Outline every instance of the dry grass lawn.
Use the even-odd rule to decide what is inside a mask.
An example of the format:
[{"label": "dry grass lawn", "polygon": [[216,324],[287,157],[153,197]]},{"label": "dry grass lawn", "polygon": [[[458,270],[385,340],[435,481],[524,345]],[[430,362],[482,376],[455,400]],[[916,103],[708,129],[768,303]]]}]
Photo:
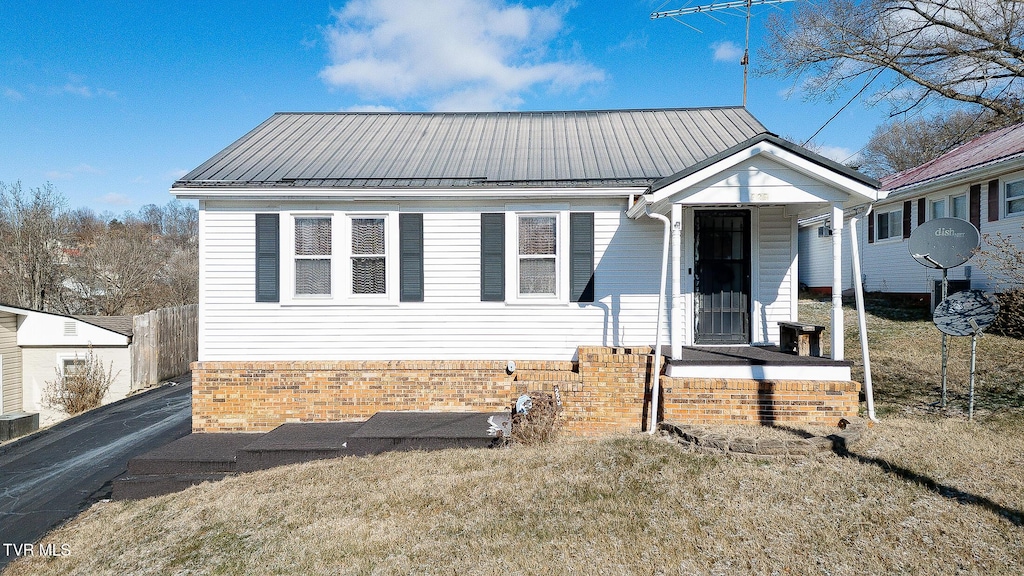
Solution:
[{"label": "dry grass lawn", "polygon": [[[965,389],[956,378],[951,413],[941,414],[929,404],[937,399],[937,332],[925,320],[897,318],[894,310],[871,317],[875,380],[882,423],[871,428],[849,454],[801,461],[737,459],[684,452],[666,440],[637,435],[590,440],[563,439],[551,444],[503,449],[405,453],[317,462],[248,474],[145,501],[99,503],[42,541],[71,551],[67,557],[22,559],[10,565],[4,575],[71,574],[746,574],[1024,574],[1024,427],[1020,422],[1024,380],[1022,342],[985,336],[980,351],[979,418],[970,424],[959,413]],[[857,356],[856,322],[850,313],[847,351]],[[804,303],[804,319],[828,309],[810,301]]]}]

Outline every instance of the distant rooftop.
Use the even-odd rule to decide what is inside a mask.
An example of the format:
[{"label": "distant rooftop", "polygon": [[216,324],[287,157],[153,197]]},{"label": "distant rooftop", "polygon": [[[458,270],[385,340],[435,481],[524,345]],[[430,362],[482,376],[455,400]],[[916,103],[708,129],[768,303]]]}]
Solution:
[{"label": "distant rooftop", "polygon": [[597,111],[452,113],[278,113],[173,184],[174,189],[232,187],[473,188],[511,186],[555,186],[559,187],[644,186],[688,168],[768,131],[743,107]]},{"label": "distant rooftop", "polygon": [[985,134],[955,148],[935,159],[924,164],[882,179],[882,191],[897,192],[901,189],[925,183],[989,164],[1019,156],[1024,156],[1024,122]]}]

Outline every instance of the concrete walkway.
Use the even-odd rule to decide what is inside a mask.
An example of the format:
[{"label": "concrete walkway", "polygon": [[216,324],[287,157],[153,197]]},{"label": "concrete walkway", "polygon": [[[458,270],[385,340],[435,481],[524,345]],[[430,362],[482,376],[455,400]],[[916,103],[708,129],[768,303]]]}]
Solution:
[{"label": "concrete walkway", "polygon": [[177,384],[164,386],[91,411],[0,447],[0,539],[5,545],[0,556],[0,569],[13,559],[15,545],[34,544],[49,530],[82,511],[96,501],[110,496],[112,481],[126,472],[130,459],[188,434],[191,428],[191,378],[187,376],[177,379]]}]

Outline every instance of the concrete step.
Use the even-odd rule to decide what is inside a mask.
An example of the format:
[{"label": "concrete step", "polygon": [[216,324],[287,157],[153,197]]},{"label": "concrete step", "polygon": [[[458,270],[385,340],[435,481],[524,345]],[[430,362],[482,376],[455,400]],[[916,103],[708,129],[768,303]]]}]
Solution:
[{"label": "concrete step", "polygon": [[231,474],[225,473],[209,473],[207,474],[158,474],[135,476],[126,476],[115,480],[112,485],[112,492],[111,499],[116,500],[135,500],[177,492],[194,485],[221,480]]},{"label": "concrete step", "polygon": [[357,422],[313,423],[293,423],[285,424],[264,435],[256,441],[240,449],[237,453],[236,465],[239,472],[246,472],[308,461],[340,457],[353,454],[347,445],[348,437],[363,425],[363,421]]},{"label": "concrete step", "polygon": [[190,474],[227,473],[236,471],[236,453],[242,448],[260,439],[265,434],[257,433],[219,433],[215,434],[191,434],[150,452],[129,460],[127,473],[131,476]]},{"label": "concrete step", "polygon": [[498,443],[494,427],[500,427],[503,420],[510,419],[507,412],[485,413],[457,412],[378,412],[349,436],[347,446],[353,455],[377,454],[388,451],[437,450],[452,448],[486,448]]}]

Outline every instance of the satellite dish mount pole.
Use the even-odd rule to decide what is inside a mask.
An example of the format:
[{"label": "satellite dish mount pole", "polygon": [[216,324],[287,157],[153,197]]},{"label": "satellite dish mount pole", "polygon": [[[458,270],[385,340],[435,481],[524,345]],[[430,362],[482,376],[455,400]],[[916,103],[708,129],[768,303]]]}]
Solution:
[{"label": "satellite dish mount pole", "polygon": [[[942,409],[946,409],[947,405],[947,375],[948,353],[948,334],[942,333],[941,352],[941,401],[940,405]],[[942,271],[941,296],[940,302],[948,297],[948,269],[943,266]]]}]

